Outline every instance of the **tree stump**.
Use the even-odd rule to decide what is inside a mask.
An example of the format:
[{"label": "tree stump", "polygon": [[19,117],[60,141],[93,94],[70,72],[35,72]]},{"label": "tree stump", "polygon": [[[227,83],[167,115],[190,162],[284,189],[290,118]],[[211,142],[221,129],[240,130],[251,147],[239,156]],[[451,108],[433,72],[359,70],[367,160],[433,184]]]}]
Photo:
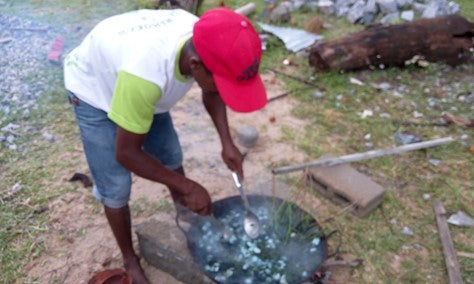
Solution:
[{"label": "tree stump", "polygon": [[341,70],[346,71],[353,70],[383,68],[391,66],[403,66],[417,55],[429,61],[441,61],[453,66],[472,61],[472,55],[474,28],[474,24],[459,15],[452,15],[439,18],[425,19],[403,24],[388,26],[375,25],[365,30],[343,38],[325,42],[319,42],[311,47],[309,61],[317,72],[333,70]]}]

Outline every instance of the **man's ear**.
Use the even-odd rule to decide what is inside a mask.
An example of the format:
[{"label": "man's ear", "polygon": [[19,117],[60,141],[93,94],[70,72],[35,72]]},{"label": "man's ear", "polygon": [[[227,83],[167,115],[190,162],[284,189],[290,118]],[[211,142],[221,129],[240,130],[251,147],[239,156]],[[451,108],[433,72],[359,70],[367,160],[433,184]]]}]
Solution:
[{"label": "man's ear", "polygon": [[191,56],[189,59],[189,65],[191,69],[191,70],[195,71],[199,70],[199,69],[204,67],[202,62],[200,58],[197,56]]}]

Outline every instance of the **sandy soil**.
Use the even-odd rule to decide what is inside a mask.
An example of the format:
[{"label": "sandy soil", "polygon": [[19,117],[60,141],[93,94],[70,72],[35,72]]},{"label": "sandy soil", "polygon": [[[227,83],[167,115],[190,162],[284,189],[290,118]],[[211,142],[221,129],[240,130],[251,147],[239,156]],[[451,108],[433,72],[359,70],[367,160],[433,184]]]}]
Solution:
[{"label": "sandy soil", "polygon": [[[120,253],[102,211],[100,204],[91,198],[90,189],[81,189],[77,192],[70,193],[52,202],[49,209],[51,216],[51,230],[42,238],[46,246],[45,253],[31,263],[28,268],[30,279],[37,279],[41,283],[85,283],[96,272],[106,269],[120,267],[121,263]],[[188,176],[206,187],[214,200],[238,194],[233,187],[230,172],[222,161],[220,153],[221,149],[218,137],[210,119],[202,106],[199,87],[195,86],[172,111],[175,126],[179,133],[185,157],[184,166]],[[240,114],[229,111],[229,123],[233,136],[238,127],[245,124],[254,125],[260,132],[258,143],[251,150],[241,147],[241,151],[248,151],[244,166],[246,184],[250,185],[271,180],[270,168],[272,164],[284,161],[304,161],[304,155],[282,137],[281,126],[285,125],[297,131],[305,124],[291,115],[291,110],[295,102],[289,97],[269,103],[263,110],[248,114]],[[131,205],[142,200],[159,200],[165,197],[171,202],[167,189],[159,184],[134,176]],[[152,283],[180,283],[171,276],[144,263],[144,268]],[[265,75],[264,80],[270,98],[284,92],[279,81],[272,75]],[[144,221],[147,216],[138,216],[133,219],[134,225]],[[87,169],[86,163],[82,163],[82,169],[71,169],[71,173]],[[312,206],[320,206],[321,202],[313,197]]]}]

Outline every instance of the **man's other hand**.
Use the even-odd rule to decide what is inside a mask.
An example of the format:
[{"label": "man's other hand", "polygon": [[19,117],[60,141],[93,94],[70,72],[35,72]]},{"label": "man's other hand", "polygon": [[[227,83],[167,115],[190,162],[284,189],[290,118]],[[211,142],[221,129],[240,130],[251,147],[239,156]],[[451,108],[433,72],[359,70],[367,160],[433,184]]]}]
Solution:
[{"label": "man's other hand", "polygon": [[180,201],[187,207],[192,211],[198,214],[203,215],[210,215],[212,212],[212,205],[210,196],[205,188],[199,184],[193,181],[189,180],[188,186],[185,194],[181,195]]}]

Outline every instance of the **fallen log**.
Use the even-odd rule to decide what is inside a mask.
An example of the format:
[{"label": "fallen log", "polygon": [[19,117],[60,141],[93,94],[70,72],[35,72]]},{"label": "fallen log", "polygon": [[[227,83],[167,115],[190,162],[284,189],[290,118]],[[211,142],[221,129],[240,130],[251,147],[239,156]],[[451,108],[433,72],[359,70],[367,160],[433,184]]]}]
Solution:
[{"label": "fallen log", "polygon": [[453,66],[472,61],[471,51],[474,46],[472,39],[474,35],[474,24],[459,15],[452,15],[428,19],[424,19],[408,23],[388,26],[377,25],[343,38],[324,42],[319,42],[312,46],[310,50],[309,63],[315,68],[316,72],[320,72],[332,70],[340,70],[344,71],[366,69],[385,68],[391,66],[404,66],[415,58],[421,58],[432,62],[441,61]]}]

